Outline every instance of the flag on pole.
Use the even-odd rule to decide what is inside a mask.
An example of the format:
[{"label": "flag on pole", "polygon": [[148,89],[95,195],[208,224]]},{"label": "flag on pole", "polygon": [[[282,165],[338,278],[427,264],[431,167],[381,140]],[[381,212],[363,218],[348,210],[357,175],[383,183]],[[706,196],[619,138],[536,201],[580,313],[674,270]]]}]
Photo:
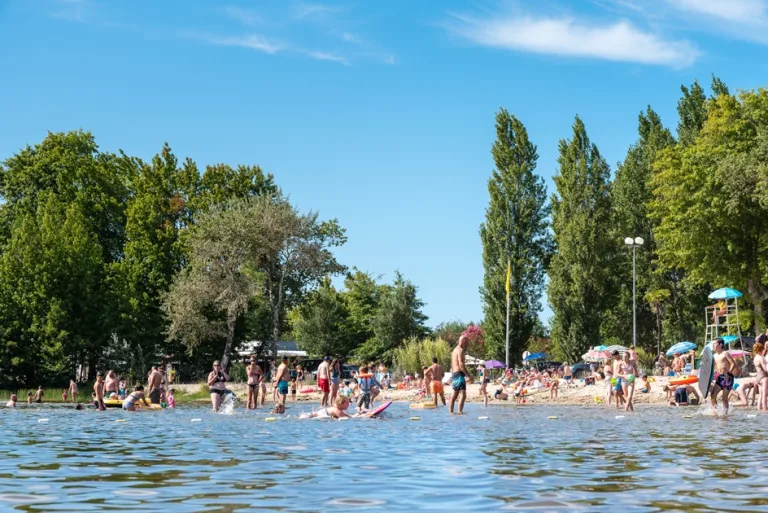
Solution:
[{"label": "flag on pole", "polygon": [[506,288],[506,298],[508,302],[509,300],[510,291],[511,273],[511,264],[508,260],[508,267],[506,277],[505,290]]}]

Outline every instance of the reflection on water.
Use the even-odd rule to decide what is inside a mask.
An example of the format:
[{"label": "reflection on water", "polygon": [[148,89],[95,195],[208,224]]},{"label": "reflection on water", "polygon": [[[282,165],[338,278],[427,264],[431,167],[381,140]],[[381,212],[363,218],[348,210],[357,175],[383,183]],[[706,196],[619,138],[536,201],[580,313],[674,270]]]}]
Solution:
[{"label": "reflection on water", "polygon": [[614,411],[598,407],[495,407],[467,406],[467,416],[449,416],[445,409],[420,411],[419,422],[412,421],[407,404],[394,404],[381,419],[358,419],[345,422],[297,419],[298,414],[312,406],[293,407],[275,422],[265,422],[266,411],[216,415],[199,406],[159,412],[77,411],[54,406],[0,411],[3,438],[0,444],[0,510],[37,511],[240,511],[270,509],[286,511],[411,510],[620,511],[757,511],[768,505],[768,470],[762,426],[767,417],[741,411],[726,419],[694,414],[696,410],[650,407],[616,420]]}]

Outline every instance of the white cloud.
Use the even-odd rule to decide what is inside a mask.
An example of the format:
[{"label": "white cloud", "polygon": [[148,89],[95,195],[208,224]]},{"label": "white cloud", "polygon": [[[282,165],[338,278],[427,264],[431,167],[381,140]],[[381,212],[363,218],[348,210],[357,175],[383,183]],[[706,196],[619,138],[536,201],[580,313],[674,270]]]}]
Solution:
[{"label": "white cloud", "polygon": [[629,22],[624,20],[607,25],[594,25],[568,18],[536,18],[528,16],[487,19],[482,20],[456,16],[461,23],[452,26],[454,32],[480,45],[534,53],[660,65],[677,66],[687,66],[692,64],[700,54],[689,41],[670,41],[652,33],[642,31]]},{"label": "white cloud", "polygon": [[216,36],[201,34],[186,34],[187,36],[218,46],[243,47],[269,54],[275,54],[285,49],[285,47],[279,43],[271,41],[260,35],[230,36]]},{"label": "white cloud", "polygon": [[348,32],[344,32],[341,36],[344,41],[351,43],[357,44],[361,43],[361,39],[356,35],[352,33]]},{"label": "white cloud", "polygon": [[223,9],[226,14],[244,25],[253,27],[254,26],[261,25],[265,22],[260,15],[252,10],[233,6],[225,6]]},{"label": "white cloud", "polygon": [[344,65],[348,65],[350,64],[347,58],[334,53],[318,51],[305,51],[305,55],[317,60],[327,61],[339,63]]},{"label": "white cloud", "polygon": [[313,3],[299,3],[294,6],[294,11],[295,17],[301,19],[311,17],[324,17],[334,13],[341,12],[342,8]]},{"label": "white cloud", "polygon": [[674,7],[680,10],[698,13],[729,21],[750,24],[765,23],[767,6],[765,0],[668,0]]}]

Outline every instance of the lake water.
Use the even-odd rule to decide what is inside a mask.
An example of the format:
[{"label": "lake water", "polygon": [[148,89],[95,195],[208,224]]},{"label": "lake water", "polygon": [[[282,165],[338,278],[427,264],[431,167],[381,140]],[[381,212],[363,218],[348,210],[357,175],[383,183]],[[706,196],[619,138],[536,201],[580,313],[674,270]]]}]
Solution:
[{"label": "lake water", "polygon": [[638,412],[616,419],[617,411],[595,406],[466,407],[466,416],[449,416],[446,410],[409,410],[407,404],[393,404],[381,418],[341,421],[295,419],[296,415],[312,406],[290,407],[288,416],[267,423],[265,411],[219,415],[194,406],[159,412],[79,411],[53,406],[0,411],[0,511],[259,511],[438,511],[447,512],[489,510],[545,511],[759,511],[768,506],[768,471],[765,435],[766,416],[748,417],[756,411],[739,411],[725,420],[697,414],[697,409],[637,406]]}]

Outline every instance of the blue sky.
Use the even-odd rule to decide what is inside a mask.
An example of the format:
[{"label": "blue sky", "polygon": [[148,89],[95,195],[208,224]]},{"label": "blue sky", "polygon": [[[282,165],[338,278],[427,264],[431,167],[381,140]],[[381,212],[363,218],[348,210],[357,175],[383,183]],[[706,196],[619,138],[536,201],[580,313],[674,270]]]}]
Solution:
[{"label": "blue sky", "polygon": [[337,253],[342,261],[391,280],[396,268],[418,286],[432,325],[449,320],[479,320],[483,314],[478,289],[482,281],[481,246],[478,231],[488,201],[486,183],[493,166],[490,150],[494,137],[494,114],[502,105],[524,121],[540,153],[539,168],[551,192],[559,139],[568,137],[575,113],[582,117],[592,138],[614,168],[636,138],[637,114],[650,103],[674,129],[679,86],[697,79],[708,84],[713,72],[735,90],[765,86],[768,69],[768,0],[425,1],[226,1],[100,2],[93,0],[0,1],[0,159],[41,140],[49,130],[91,129],[103,151],[119,150],[148,159],[168,141],[179,157],[189,156],[201,165],[220,162],[258,164],[273,175],[301,210],[318,209],[324,218],[336,217],[347,230],[349,243]]}]

